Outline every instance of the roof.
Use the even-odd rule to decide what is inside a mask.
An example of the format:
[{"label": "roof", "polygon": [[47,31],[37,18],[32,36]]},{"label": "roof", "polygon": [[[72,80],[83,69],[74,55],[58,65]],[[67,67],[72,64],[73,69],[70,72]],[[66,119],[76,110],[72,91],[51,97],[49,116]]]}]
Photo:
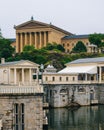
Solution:
[{"label": "roof", "polygon": [[81,74],[85,73],[90,74],[96,74],[97,72],[97,67],[95,66],[77,66],[73,67],[67,67],[64,69],[58,72],[60,74],[76,74],[81,73]]},{"label": "roof", "polygon": [[73,39],[84,39],[89,37],[89,35],[69,35],[71,36],[66,36],[62,38],[62,40]]},{"label": "roof", "polygon": [[30,62],[36,65],[36,66],[40,66],[39,65],[35,63],[28,60],[22,60],[18,61],[8,62],[6,62],[2,64],[0,64],[0,66],[6,66],[15,65],[25,62]]},{"label": "roof", "polygon": [[88,58],[78,59],[68,63],[66,65],[70,64],[74,64],[87,63],[93,63],[104,62],[104,57],[98,57],[96,58]]},{"label": "roof", "polygon": [[14,27],[15,29],[19,29],[23,27],[23,28],[27,26],[29,27],[27,28],[33,28],[33,26],[42,27],[46,27],[50,28],[50,27],[54,29],[62,32],[66,34],[67,35],[73,35],[73,34],[67,31],[55,26],[54,25],[41,22],[33,20],[32,18],[31,20],[26,22]]}]

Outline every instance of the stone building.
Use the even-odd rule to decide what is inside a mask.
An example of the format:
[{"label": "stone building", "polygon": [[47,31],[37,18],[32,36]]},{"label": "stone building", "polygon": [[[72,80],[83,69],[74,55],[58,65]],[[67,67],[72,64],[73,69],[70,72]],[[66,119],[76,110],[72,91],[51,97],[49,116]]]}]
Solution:
[{"label": "stone building", "polygon": [[65,49],[65,52],[70,53],[75,46],[78,42],[78,41],[82,41],[86,47],[87,48],[87,52],[88,52],[92,53],[90,52],[94,53],[97,52],[97,46],[95,45],[90,44],[89,39],[89,35],[69,35],[71,36],[66,36],[61,39],[61,43]]},{"label": "stone building", "polygon": [[43,87],[39,84],[38,79],[38,75],[37,78],[35,79],[33,79],[33,74],[39,75],[38,74],[39,70],[39,65],[34,63],[27,60],[24,60],[12,62],[5,62],[5,60],[3,58],[0,65],[0,120],[2,127],[3,125],[3,130],[43,130],[43,124],[46,118],[45,119],[45,115],[43,111]]},{"label": "stone building", "polygon": [[61,44],[61,38],[67,35],[72,35],[71,33],[60,28],[55,26],[50,23],[50,24],[43,23],[38,21],[33,20],[33,16],[30,21],[24,23],[14,27],[16,30],[16,52],[21,52],[23,51],[23,47],[26,45],[32,45],[37,49],[39,49],[45,46],[46,46],[47,43],[52,43],[54,42],[58,44]]},{"label": "stone building", "polygon": [[104,104],[104,95],[103,97],[104,91],[103,84],[104,86],[104,57],[100,57],[98,58],[91,58],[79,59],[66,64],[66,68],[58,72],[47,72],[45,71],[43,75],[43,80],[44,86],[46,93],[47,100],[52,107],[64,107],[68,106],[73,102],[77,103],[81,105],[88,105],[101,103]]},{"label": "stone building", "polygon": [[31,20],[16,26],[14,26],[14,27],[16,31],[16,39],[10,39],[12,43],[11,45],[15,48],[17,53],[18,53],[22,52],[25,45],[32,45],[37,49],[39,49],[46,46],[48,42],[49,43],[55,43],[60,44],[65,48],[65,52],[70,53],[78,41],[82,41],[85,45],[87,48],[87,52],[91,52],[93,53],[97,52],[97,46],[93,45],[91,45],[88,39],[89,35],[75,35],[69,32],[58,27],[51,24],[51,23],[49,24],[37,21],[34,20],[32,16]]}]

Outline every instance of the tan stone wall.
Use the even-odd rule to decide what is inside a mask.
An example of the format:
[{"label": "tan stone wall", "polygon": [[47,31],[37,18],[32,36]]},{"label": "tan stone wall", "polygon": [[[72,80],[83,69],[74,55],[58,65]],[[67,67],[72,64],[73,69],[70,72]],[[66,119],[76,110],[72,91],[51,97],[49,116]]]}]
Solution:
[{"label": "tan stone wall", "polygon": [[90,43],[88,39],[87,38],[83,39],[85,38],[81,39],[72,39],[62,40],[61,43],[64,47],[66,52],[71,52],[74,47],[78,41],[82,41],[85,45],[87,47]]},{"label": "tan stone wall", "polygon": [[[74,73],[73,75],[69,74],[70,75],[66,74],[43,74],[43,79],[44,83],[54,83],[52,84],[57,83],[55,84],[60,83],[67,83],[73,81],[73,82],[79,80],[76,78],[78,78],[77,74],[75,75]],[[53,79],[54,76],[54,81]],[[61,80],[60,78],[61,76]]]},{"label": "tan stone wall", "polygon": [[65,34],[58,31],[52,29],[50,33],[49,31],[49,42],[52,43],[54,42],[58,44],[61,44],[61,38],[65,36]]},{"label": "tan stone wall", "polygon": [[25,109],[24,113],[25,123],[24,121],[25,126],[25,130],[44,130],[42,129],[43,127],[43,109],[42,96],[28,96],[30,95],[24,96],[15,96],[17,95],[11,96],[2,96],[4,95],[0,96],[0,117],[2,117],[3,123],[3,127],[4,129],[2,130],[14,130],[14,124],[15,126],[14,118],[15,114],[14,116],[14,105],[15,103],[19,104],[23,103],[24,105],[24,109]]}]

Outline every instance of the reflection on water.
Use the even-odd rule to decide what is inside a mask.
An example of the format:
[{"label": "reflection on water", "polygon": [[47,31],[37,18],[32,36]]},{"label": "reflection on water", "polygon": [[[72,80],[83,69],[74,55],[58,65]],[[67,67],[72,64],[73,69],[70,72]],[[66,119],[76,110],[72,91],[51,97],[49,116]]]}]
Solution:
[{"label": "reflection on water", "polygon": [[90,106],[92,107],[88,106],[90,107],[81,107],[78,109],[68,109],[64,108],[56,109],[50,109],[48,113],[49,125],[48,130],[104,130],[104,106]]}]

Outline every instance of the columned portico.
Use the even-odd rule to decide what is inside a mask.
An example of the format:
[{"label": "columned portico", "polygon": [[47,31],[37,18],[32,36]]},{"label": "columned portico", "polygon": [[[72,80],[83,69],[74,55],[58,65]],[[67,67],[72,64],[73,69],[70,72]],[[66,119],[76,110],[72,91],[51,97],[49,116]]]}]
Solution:
[{"label": "columned portico", "polygon": [[17,33],[16,36],[16,52],[22,52],[25,45],[34,45],[35,48],[38,49],[43,47],[46,46],[47,42],[48,44],[48,31],[44,31],[40,32],[27,32],[23,33],[25,32],[21,33]]}]

